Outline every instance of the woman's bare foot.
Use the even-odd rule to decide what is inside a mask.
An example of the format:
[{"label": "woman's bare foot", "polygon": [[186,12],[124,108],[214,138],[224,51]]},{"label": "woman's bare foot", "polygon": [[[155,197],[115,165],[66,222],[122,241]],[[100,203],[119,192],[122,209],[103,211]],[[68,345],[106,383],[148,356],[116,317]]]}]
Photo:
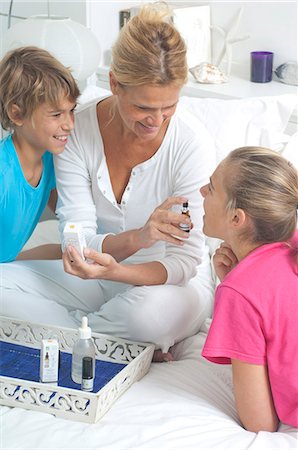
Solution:
[{"label": "woman's bare foot", "polygon": [[173,356],[170,352],[164,353],[163,354],[161,350],[155,350],[154,352],[152,361],[155,362],[167,362],[174,361],[174,357]]}]

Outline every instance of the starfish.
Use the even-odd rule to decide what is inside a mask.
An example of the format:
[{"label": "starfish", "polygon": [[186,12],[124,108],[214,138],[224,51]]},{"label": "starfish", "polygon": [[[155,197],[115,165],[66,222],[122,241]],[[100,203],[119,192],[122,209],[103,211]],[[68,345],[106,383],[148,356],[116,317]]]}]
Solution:
[{"label": "starfish", "polygon": [[227,61],[227,68],[226,72],[228,76],[231,72],[232,56],[232,46],[234,43],[242,41],[247,39],[251,36],[247,35],[243,36],[235,36],[243,13],[243,8],[240,8],[235,16],[231,26],[230,29],[226,30],[213,24],[210,28],[216,31],[224,38],[224,42],[223,47],[214,64],[218,67],[226,54]]}]

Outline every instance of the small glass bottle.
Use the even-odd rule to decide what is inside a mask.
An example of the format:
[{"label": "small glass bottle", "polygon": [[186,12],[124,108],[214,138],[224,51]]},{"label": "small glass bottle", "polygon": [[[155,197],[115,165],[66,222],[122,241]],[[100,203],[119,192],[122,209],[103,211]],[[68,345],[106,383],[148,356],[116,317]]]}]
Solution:
[{"label": "small glass bottle", "polygon": [[82,384],[82,372],[83,358],[87,356],[91,357],[93,361],[93,377],[94,379],[95,365],[95,346],[93,340],[91,336],[91,329],[88,325],[88,321],[87,317],[83,317],[81,326],[79,329],[79,338],[74,345],[72,355],[72,360],[71,377],[74,382],[78,384]]},{"label": "small glass bottle", "polygon": [[[183,203],[182,206],[181,214],[187,215],[190,219],[190,214],[188,206],[188,201],[187,201]],[[184,223],[180,223],[179,227],[182,231],[186,232],[190,232],[191,228],[191,225],[189,224]]]}]

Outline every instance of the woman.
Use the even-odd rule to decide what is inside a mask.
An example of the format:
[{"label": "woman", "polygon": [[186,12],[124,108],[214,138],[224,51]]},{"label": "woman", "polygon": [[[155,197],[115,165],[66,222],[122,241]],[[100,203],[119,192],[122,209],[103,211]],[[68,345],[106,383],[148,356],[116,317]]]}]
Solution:
[{"label": "woman", "polygon": [[[170,21],[170,11],[163,5],[147,5],[123,28],[113,49],[110,82],[112,94],[85,106],[76,114],[76,128],[67,145],[64,156],[56,158],[55,165],[60,205],[57,211],[62,232],[66,222],[82,222],[88,248],[85,252],[88,262],[82,260],[73,248],[69,247],[64,251],[63,258],[65,272],[90,281],[80,283],[84,286],[82,295],[76,292],[72,281],[80,279],[59,274],[59,292],[51,290],[57,302],[72,311],[72,316],[78,324],[82,316],[88,313],[89,323],[93,330],[136,340],[153,342],[156,346],[155,360],[169,360],[173,358],[168,350],[177,341],[196,332],[204,319],[211,311],[211,298],[209,265],[201,265],[201,272],[193,283],[189,283],[206,253],[202,231],[202,202],[196,195],[197,186],[204,183],[214,164],[208,153],[213,143],[205,128],[191,116],[177,107],[180,91],[187,79],[186,48],[183,40]],[[189,201],[192,222],[179,212],[184,201]],[[188,233],[178,228],[182,222],[193,228]]]},{"label": "woman", "polygon": [[298,278],[298,233],[297,229],[298,171],[286,160],[277,153],[265,148],[245,147],[233,151],[218,167],[210,179],[210,183],[200,189],[204,200],[204,234],[225,240],[214,256],[214,266],[221,283],[216,290],[214,315],[202,355],[214,363],[232,364],[234,391],[237,410],[244,427],[251,431],[276,431],[279,421],[298,428],[298,345],[297,322]]}]

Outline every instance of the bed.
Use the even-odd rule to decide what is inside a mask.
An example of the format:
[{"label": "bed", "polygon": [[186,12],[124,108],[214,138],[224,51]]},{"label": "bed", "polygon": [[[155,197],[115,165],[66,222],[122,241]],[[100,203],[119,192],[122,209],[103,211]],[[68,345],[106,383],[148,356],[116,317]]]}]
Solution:
[{"label": "bed", "polygon": [[[190,337],[175,345],[173,350],[175,361],[167,363],[152,363],[149,372],[139,381],[135,383],[117,400],[109,411],[95,424],[86,424],[58,418],[49,414],[4,406],[0,408],[1,420],[1,448],[6,449],[162,449],[217,449],[254,450],[297,449],[297,429],[281,424],[277,433],[262,432],[252,433],[243,429],[237,417],[233,398],[231,372],[230,366],[212,364],[205,360],[200,355],[211,319],[208,318],[197,335]],[[268,146],[282,153],[298,167],[297,154],[297,134],[289,137],[285,132],[290,115],[295,107],[296,96],[284,95],[285,96],[230,100],[204,99],[182,97],[181,102],[202,120],[213,136],[215,142],[217,162],[221,160],[231,149],[248,144]],[[39,223],[26,248],[49,242],[59,242],[58,225],[56,220],[48,220]],[[84,92],[81,101],[86,101],[103,92],[92,86]],[[217,244],[215,240],[208,239],[210,257]],[[31,319],[34,323],[34,312]]]}]

